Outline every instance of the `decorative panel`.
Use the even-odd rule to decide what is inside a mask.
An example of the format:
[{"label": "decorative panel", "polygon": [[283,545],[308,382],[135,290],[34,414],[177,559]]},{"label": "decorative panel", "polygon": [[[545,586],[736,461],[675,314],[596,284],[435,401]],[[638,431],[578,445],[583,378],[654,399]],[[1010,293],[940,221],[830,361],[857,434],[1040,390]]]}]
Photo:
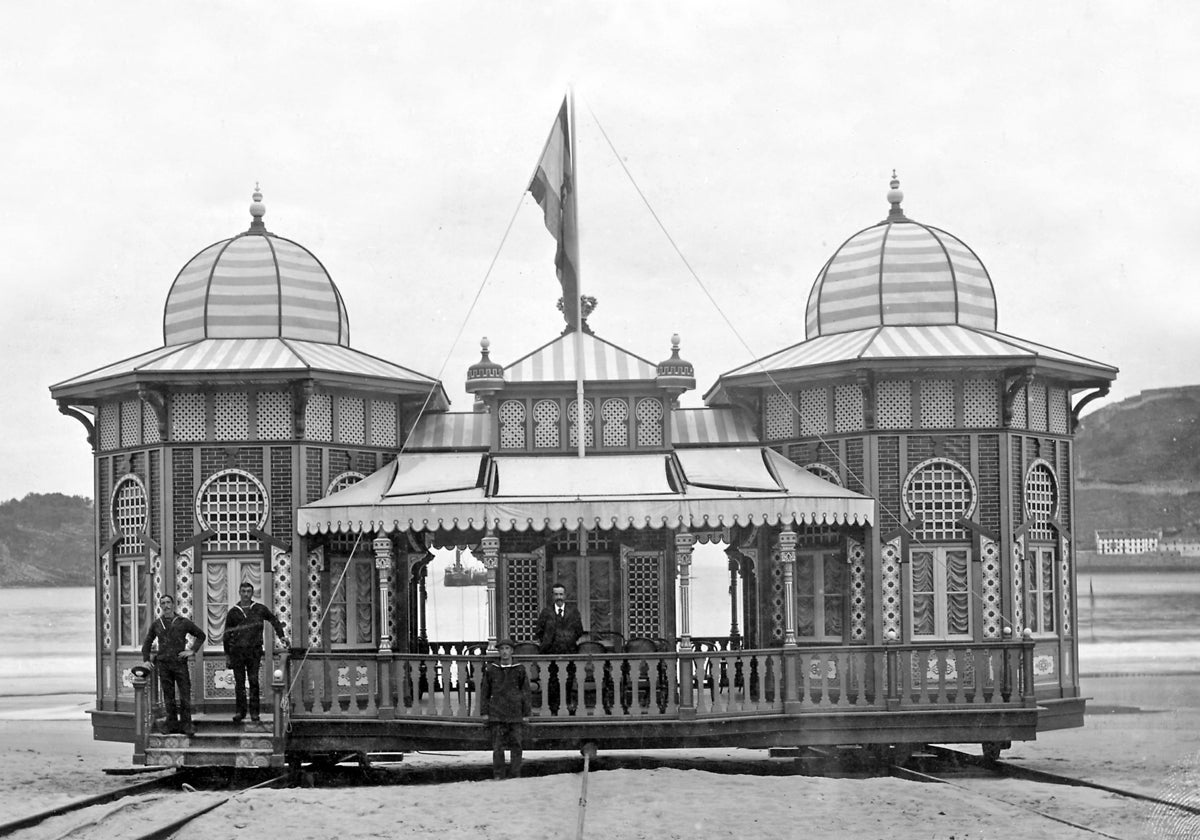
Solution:
[{"label": "decorative panel", "polygon": [[247,394],[239,392],[221,392],[214,395],[213,411],[214,439],[224,441],[239,441],[248,439],[248,401]]},{"label": "decorative panel", "polygon": [[153,408],[145,404],[142,408],[142,439],[145,444],[155,444],[161,442],[159,432],[158,421],[157,416]]},{"label": "decorative panel", "polygon": [[193,591],[193,548],[188,548],[176,555],[175,582],[176,611],[185,618],[192,618]]},{"label": "decorative panel", "polygon": [[559,422],[560,418],[560,412],[559,403],[552,399],[544,399],[536,402],[533,407],[534,421],[534,442],[535,448],[558,448],[560,444]]},{"label": "decorative panel", "polygon": [[305,438],[314,441],[330,442],[332,438],[332,401],[329,394],[313,394],[309,399],[305,407]]},{"label": "decorative panel", "polygon": [[1012,549],[1012,578],[1014,635],[1019,636],[1025,625],[1024,614],[1024,563],[1025,541],[1022,537],[1014,541]]},{"label": "decorative panel", "polygon": [[637,446],[655,447],[663,445],[663,425],[664,413],[662,401],[656,398],[642,398],[637,401],[635,412],[637,421]]},{"label": "decorative panel", "polygon": [[101,558],[102,627],[101,625],[103,651],[113,650],[113,624],[112,561],[110,553],[105,552]]},{"label": "decorative panel", "polygon": [[187,393],[171,394],[171,408],[170,412],[172,441],[203,441],[206,436],[206,418],[205,399],[203,394]]},{"label": "decorative panel", "polygon": [[523,401],[517,400],[506,400],[499,405],[498,416],[500,431],[500,449],[525,449],[525,405]]},{"label": "decorative panel", "polygon": [[534,631],[540,606],[539,587],[539,570],[544,553],[540,551],[530,554],[501,554],[506,583],[508,632],[515,641],[534,641]]},{"label": "decorative panel", "polygon": [[778,550],[771,550],[771,562],[769,567],[770,579],[769,607],[770,611],[770,630],[773,641],[777,643],[782,643],[785,637],[784,614],[784,576],[780,554]]},{"label": "decorative panel", "polygon": [[800,431],[801,436],[823,435],[828,433],[828,418],[827,389],[823,387],[806,389],[799,392]]},{"label": "decorative panel", "polygon": [[626,399],[612,398],[604,401],[601,411],[602,425],[602,442],[604,447],[625,447],[629,446],[628,425],[629,408]]},{"label": "decorative panel", "polygon": [[397,443],[397,425],[396,404],[390,401],[374,400],[371,403],[371,441],[374,446],[383,447],[395,447]]},{"label": "decorative panel", "polygon": [[283,625],[286,638],[290,641],[292,637],[291,599],[292,589],[292,566],[290,553],[276,548],[272,553],[272,564],[273,606],[274,612]]},{"label": "decorative panel", "polygon": [[855,641],[863,641],[867,638],[868,600],[866,590],[866,553],[862,544],[852,539],[847,539],[848,562],[850,573],[849,593],[850,597],[850,640]]},{"label": "decorative panel", "polygon": [[140,410],[141,402],[135,399],[122,402],[120,407],[121,421],[121,447],[133,447],[141,444],[140,435],[142,422]]},{"label": "decorative panel", "polygon": [[1012,428],[1027,428],[1027,395],[1025,386],[1022,386],[1013,397],[1012,410]]},{"label": "decorative panel", "polygon": [[337,398],[336,403],[338,414],[338,441],[344,443],[362,445],[365,440],[364,400],[360,398],[343,396]]},{"label": "decorative panel", "polygon": [[1043,384],[1034,382],[1029,387],[1028,401],[1029,409],[1029,429],[1035,431],[1047,431],[1047,423],[1046,389]]},{"label": "decorative panel", "polygon": [[105,451],[119,448],[120,442],[119,431],[119,403],[104,403],[100,408],[98,425],[99,429],[99,441],[100,449]]},{"label": "decorative panel", "polygon": [[660,572],[662,552],[635,551],[623,545],[621,551],[622,560],[626,565],[628,584],[628,634],[630,638],[638,636],[656,638],[662,635],[660,587]]},{"label": "decorative panel", "polygon": [[911,383],[903,380],[881,380],[876,387],[876,427],[882,429],[903,429],[912,427]]},{"label": "decorative panel", "polygon": [[[594,406],[592,401],[584,399],[584,443],[585,449],[592,448],[594,444]],[[578,400],[572,400],[568,405],[569,437],[569,446],[576,450],[579,444],[578,435]]]},{"label": "decorative panel", "polygon": [[795,412],[789,395],[777,392],[771,392],[766,394],[764,402],[764,426],[766,438],[770,440],[776,440],[790,438],[795,436]]},{"label": "decorative panel", "polygon": [[1048,388],[1049,432],[1057,434],[1069,434],[1069,414],[1068,399],[1066,391],[1060,388]]},{"label": "decorative panel", "polygon": [[840,433],[859,431],[864,428],[864,418],[863,389],[857,384],[837,385],[834,390],[835,398],[835,432]]},{"label": "decorative panel", "polygon": [[1001,633],[1000,624],[1002,606],[1000,584],[1001,557],[999,543],[985,536],[980,541],[982,584],[983,622],[983,638],[988,639],[1000,638]]},{"label": "decorative panel", "polygon": [[963,426],[970,428],[993,428],[999,426],[999,394],[998,385],[995,381],[986,379],[968,379],[963,384]]},{"label": "decorative panel", "polygon": [[901,538],[897,537],[882,546],[882,596],[881,601],[884,638],[896,640],[901,640],[901,627],[902,607],[900,582],[901,562]]},{"label": "decorative panel", "polygon": [[1060,560],[1059,567],[1060,577],[1062,620],[1062,635],[1069,638],[1072,634],[1071,591],[1071,541],[1064,536],[1060,541]]},{"label": "decorative panel", "polygon": [[922,428],[950,428],[955,426],[954,382],[949,380],[925,380],[920,383],[921,392],[920,411]]},{"label": "decorative panel", "polygon": [[325,564],[323,547],[318,547],[309,551],[307,558],[308,643],[310,648],[320,648],[322,642],[321,631],[322,598],[321,583],[321,575]]},{"label": "decorative panel", "polygon": [[257,437],[261,440],[284,440],[292,438],[292,394],[285,391],[270,391],[257,394]]}]

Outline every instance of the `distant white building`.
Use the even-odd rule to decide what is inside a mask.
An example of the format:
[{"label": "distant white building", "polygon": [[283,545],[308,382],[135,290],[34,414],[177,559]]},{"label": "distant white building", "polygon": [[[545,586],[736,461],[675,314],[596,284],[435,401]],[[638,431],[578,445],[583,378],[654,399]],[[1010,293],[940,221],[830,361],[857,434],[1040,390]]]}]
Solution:
[{"label": "distant white building", "polygon": [[1136,554],[1153,553],[1158,551],[1162,534],[1161,530],[1134,528],[1095,530],[1096,549],[1099,554]]},{"label": "distant white building", "polygon": [[1159,541],[1159,548],[1161,551],[1177,553],[1183,556],[1200,556],[1200,538],[1194,537],[1170,537]]}]

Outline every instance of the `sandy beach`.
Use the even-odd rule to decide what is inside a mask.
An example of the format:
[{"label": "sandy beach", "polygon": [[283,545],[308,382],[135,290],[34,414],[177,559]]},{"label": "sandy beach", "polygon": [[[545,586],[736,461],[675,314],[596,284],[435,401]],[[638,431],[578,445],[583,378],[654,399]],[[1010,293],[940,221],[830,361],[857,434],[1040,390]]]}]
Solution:
[{"label": "sandy beach", "polygon": [[[670,766],[616,770],[622,756],[602,753],[590,773],[585,819],[586,837],[625,838],[825,837],[868,838],[1056,838],[1088,835],[1034,811],[1087,825],[1124,840],[1200,837],[1200,818],[1093,790],[992,780],[930,785],[894,779],[841,779],[728,772],[780,763],[755,750],[711,750],[663,753]],[[579,812],[582,759],[569,753],[529,753],[526,778],[501,782],[483,781],[491,756],[485,753],[411,754],[395,770],[400,784],[384,787],[293,788],[242,792],[177,835],[196,840],[238,836],[306,838],[434,836],[444,838],[557,838],[574,836]],[[1200,805],[1200,675],[1091,679],[1083,684],[1091,706],[1085,728],[1046,733],[1037,741],[1015,744],[1004,756],[1025,765]],[[105,774],[104,769],[130,767],[130,745],[91,741],[87,695],[51,695],[34,698],[0,698],[0,741],[5,759],[0,776],[0,813],[8,820],[64,801],[128,784],[131,777]],[[472,780],[419,785],[430,767]],[[1002,805],[979,795],[983,790],[1010,803]]]}]

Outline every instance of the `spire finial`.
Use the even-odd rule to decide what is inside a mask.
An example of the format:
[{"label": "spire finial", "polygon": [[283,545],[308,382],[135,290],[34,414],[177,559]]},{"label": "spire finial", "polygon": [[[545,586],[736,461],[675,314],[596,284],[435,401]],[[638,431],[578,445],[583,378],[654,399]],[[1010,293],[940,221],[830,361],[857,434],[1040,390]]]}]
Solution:
[{"label": "spire finial", "polygon": [[900,183],[894,168],[890,184],[890,189],[887,195],[887,198],[891,205],[887,221],[907,220],[901,207],[904,195],[900,188]]},{"label": "spire finial", "polygon": [[257,181],[252,196],[252,202],[249,209],[252,219],[250,230],[257,232],[266,232],[263,220],[265,213],[265,206],[262,202],[263,197]]}]

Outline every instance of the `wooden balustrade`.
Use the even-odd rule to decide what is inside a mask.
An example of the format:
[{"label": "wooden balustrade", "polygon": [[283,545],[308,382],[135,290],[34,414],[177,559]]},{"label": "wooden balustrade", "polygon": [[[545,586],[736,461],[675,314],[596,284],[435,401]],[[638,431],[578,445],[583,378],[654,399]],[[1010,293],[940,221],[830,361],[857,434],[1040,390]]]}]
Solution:
[{"label": "wooden balustrade", "polygon": [[[715,649],[686,652],[593,653],[570,656],[517,656],[530,678],[535,722],[586,718],[638,720],[844,712],[901,708],[1028,705],[1024,684],[1032,643],[989,642],[745,650]],[[290,669],[291,717],[480,719],[477,686],[488,657],[471,653],[472,643],[433,645],[431,654],[317,653],[296,656],[285,664]]]}]

